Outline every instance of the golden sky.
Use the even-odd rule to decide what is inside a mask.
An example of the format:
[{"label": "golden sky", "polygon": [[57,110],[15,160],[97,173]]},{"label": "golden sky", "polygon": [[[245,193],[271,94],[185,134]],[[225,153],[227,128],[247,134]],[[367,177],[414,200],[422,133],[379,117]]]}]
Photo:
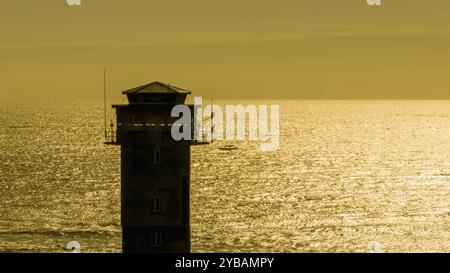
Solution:
[{"label": "golden sky", "polygon": [[369,7],[365,0],[101,0],[83,0],[80,7],[69,7],[64,0],[41,1],[35,0],[0,0],[0,72],[2,85],[0,99],[47,98],[101,98],[103,66],[108,68],[110,93],[120,97],[120,91],[145,83],[158,80],[192,90],[195,94],[207,97],[243,99],[252,98],[343,98],[450,98],[450,0],[383,0],[382,7]]}]

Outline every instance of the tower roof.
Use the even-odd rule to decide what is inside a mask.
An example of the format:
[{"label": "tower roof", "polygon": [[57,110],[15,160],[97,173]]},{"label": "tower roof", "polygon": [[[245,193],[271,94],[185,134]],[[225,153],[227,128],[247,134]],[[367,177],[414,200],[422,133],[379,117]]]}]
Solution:
[{"label": "tower roof", "polygon": [[187,90],[168,84],[162,83],[158,81],[157,81],[137,87],[127,90],[122,92],[122,94],[175,94],[191,94],[191,91]]}]

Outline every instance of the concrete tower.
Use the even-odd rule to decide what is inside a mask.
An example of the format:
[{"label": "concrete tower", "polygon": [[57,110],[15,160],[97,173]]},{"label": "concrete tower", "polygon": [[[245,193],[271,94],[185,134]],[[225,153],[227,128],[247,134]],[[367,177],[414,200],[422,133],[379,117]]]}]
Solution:
[{"label": "concrete tower", "polygon": [[154,82],[122,92],[128,97],[129,104],[112,106],[116,109],[117,119],[116,139],[112,142],[121,146],[121,220],[123,235],[123,252],[190,252],[190,154],[190,148],[191,142],[186,140],[174,141],[171,136],[171,126],[179,118],[171,118],[171,111],[173,106],[185,103],[186,96],[192,92],[171,85],[158,82]]}]

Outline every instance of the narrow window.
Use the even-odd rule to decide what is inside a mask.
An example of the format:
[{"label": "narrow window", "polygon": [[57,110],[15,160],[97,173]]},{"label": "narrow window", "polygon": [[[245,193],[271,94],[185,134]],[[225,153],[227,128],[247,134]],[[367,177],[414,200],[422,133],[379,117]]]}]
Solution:
[{"label": "narrow window", "polygon": [[159,197],[152,197],[154,198],[150,198],[149,206],[150,212],[151,213],[160,213],[161,211],[161,201]]},{"label": "narrow window", "polygon": [[154,198],[154,208],[155,206],[154,212],[158,213],[161,212],[161,205],[160,198]]},{"label": "narrow window", "polygon": [[154,150],[150,151],[150,153],[149,160],[151,165],[156,165],[160,164],[160,150]]},{"label": "narrow window", "polygon": [[162,238],[161,232],[151,232],[151,246],[154,247],[159,247],[161,246]]}]

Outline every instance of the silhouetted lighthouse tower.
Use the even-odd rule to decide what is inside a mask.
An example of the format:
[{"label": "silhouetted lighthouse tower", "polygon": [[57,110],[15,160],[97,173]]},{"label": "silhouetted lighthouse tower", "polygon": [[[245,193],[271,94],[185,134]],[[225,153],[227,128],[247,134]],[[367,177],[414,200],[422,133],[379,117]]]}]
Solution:
[{"label": "silhouetted lighthouse tower", "polygon": [[171,138],[171,126],[179,117],[171,117],[171,110],[176,105],[185,103],[186,96],[192,92],[171,85],[158,82],[148,84],[122,92],[127,95],[129,104],[112,106],[116,109],[117,119],[116,141],[112,138],[109,144],[117,144],[121,146],[121,220],[123,235],[123,252],[190,252],[190,224],[189,220],[190,194],[190,149],[191,141],[186,140],[176,141]]}]

